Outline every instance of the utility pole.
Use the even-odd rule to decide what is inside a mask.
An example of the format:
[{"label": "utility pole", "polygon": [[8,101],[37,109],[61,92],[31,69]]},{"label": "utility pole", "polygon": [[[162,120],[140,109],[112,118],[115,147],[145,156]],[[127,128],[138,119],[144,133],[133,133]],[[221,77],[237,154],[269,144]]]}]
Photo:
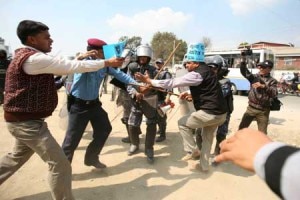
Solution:
[{"label": "utility pole", "polygon": [[[172,69],[175,64],[175,54],[174,52],[172,59]],[[173,45],[173,52],[175,49],[175,44],[176,40],[174,40]]]}]

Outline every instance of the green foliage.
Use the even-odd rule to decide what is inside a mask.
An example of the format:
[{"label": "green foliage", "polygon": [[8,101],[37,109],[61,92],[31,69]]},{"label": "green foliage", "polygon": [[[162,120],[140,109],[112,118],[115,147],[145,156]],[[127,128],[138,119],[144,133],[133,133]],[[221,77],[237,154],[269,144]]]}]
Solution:
[{"label": "green foliage", "polygon": [[247,42],[243,42],[239,44],[238,48],[244,48],[248,46],[249,46],[251,45]]},{"label": "green foliage", "polygon": [[165,60],[167,60],[174,49],[177,45],[179,43],[181,43],[179,47],[177,49],[174,55],[174,57],[175,63],[182,60],[187,49],[187,44],[185,41],[177,39],[176,35],[174,33],[170,32],[158,32],[154,34],[154,35],[151,42],[151,46],[154,52],[154,59],[161,58]]}]

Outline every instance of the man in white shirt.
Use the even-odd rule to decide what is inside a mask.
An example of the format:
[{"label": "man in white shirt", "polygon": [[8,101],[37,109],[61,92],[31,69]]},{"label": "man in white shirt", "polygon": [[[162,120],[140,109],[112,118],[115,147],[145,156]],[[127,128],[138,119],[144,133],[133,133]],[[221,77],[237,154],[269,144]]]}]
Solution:
[{"label": "man in white shirt", "polygon": [[64,200],[74,199],[72,194],[71,185],[71,166],[60,146],[53,137],[50,132],[44,119],[52,114],[57,105],[58,99],[53,74],[59,75],[95,71],[108,66],[117,67],[122,65],[123,59],[116,59],[93,61],[80,61],[61,59],[47,55],[46,53],[50,52],[53,41],[50,36],[48,27],[44,23],[29,20],[25,20],[20,22],[17,28],[17,34],[21,42],[25,46],[16,50],[15,55],[7,70],[5,92],[4,107],[4,117],[10,132],[16,140],[13,151],[3,156],[0,162],[0,185],[18,170],[35,152],[39,155],[43,161],[49,165],[49,177],[48,179],[53,199]]}]

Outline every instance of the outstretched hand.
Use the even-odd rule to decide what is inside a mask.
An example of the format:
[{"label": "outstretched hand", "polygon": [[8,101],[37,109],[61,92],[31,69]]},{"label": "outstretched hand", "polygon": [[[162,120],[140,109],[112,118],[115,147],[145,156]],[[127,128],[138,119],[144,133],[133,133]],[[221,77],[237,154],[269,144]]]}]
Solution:
[{"label": "outstretched hand", "polygon": [[150,79],[148,74],[146,73],[144,76],[142,73],[138,72],[136,73],[134,74],[136,75],[134,75],[136,79],[144,83],[151,84],[151,79]]},{"label": "outstretched hand", "polygon": [[146,94],[150,89],[149,85],[140,85],[139,88],[139,92],[143,94]]},{"label": "outstretched hand", "polygon": [[105,66],[108,67],[121,67],[125,59],[123,58],[118,58],[112,57],[114,58],[111,58],[107,60],[105,60]]},{"label": "outstretched hand", "polygon": [[254,162],[255,156],[259,149],[272,141],[268,136],[263,133],[259,131],[248,128],[245,128],[235,133],[235,135],[225,140],[220,144],[221,152],[218,156],[214,157],[216,162],[231,161],[241,167],[250,171],[254,171]]}]

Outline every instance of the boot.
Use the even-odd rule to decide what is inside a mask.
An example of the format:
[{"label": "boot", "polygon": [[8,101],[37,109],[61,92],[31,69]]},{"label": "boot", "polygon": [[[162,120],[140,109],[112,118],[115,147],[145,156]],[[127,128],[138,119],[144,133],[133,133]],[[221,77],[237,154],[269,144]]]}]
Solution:
[{"label": "boot", "polygon": [[145,154],[147,157],[147,159],[148,163],[152,164],[154,161],[154,153],[153,148],[155,140],[156,130],[156,124],[148,124],[146,130],[145,148]]},{"label": "boot", "polygon": [[129,125],[128,127],[128,131],[131,144],[129,149],[128,154],[129,156],[135,154],[139,149],[139,137],[140,127],[136,127]]},{"label": "boot", "polygon": [[215,155],[219,155],[220,153],[220,147],[219,146],[222,141],[226,139],[226,135],[218,134],[217,133],[216,140],[216,144],[214,153]]},{"label": "boot", "polygon": [[166,133],[165,132],[161,132],[159,137],[157,137],[155,141],[157,142],[161,142],[165,140],[166,140]]},{"label": "boot", "polygon": [[145,150],[145,154],[147,157],[147,162],[150,164],[154,163],[154,153],[153,149],[147,149]]},{"label": "boot", "polygon": [[128,136],[121,139],[122,142],[125,143],[130,143],[129,133],[128,126],[130,125],[126,124],[125,124]]},{"label": "boot", "polygon": [[156,138],[156,142],[161,142],[165,140],[166,138],[166,122],[164,121],[163,120],[165,120],[163,117],[162,121],[160,122],[158,122],[159,132],[160,136]]},{"label": "boot", "polygon": [[158,118],[158,124],[157,122],[158,128],[157,134],[159,134],[159,137],[156,138],[156,142],[161,142],[165,140],[166,138],[166,133],[167,121],[166,123],[167,118],[166,115],[163,117]]},{"label": "boot", "polygon": [[[122,142],[125,143],[130,143],[130,140],[128,126],[130,125],[126,125],[126,129],[128,134],[128,136],[121,139]],[[138,133],[139,135],[142,134],[140,127],[135,127],[139,129]]]}]

